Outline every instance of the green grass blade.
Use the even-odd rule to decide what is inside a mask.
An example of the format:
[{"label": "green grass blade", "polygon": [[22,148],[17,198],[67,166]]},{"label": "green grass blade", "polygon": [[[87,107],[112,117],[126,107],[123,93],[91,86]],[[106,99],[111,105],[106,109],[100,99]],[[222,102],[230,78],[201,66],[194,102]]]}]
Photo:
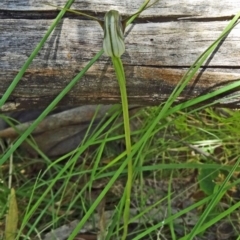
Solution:
[{"label": "green grass blade", "polygon": [[162,114],[163,114],[169,109],[172,104],[180,94],[190,81],[199,69],[201,66],[210,55],[216,49],[218,45],[224,37],[226,37],[229,32],[234,28],[236,24],[235,24],[240,16],[240,11],[229,23],[217,40],[208,47],[198,58],[192,65],[188,71],[184,75],[177,85],[174,90],[169,97],[162,110]]},{"label": "green grass blade", "polygon": [[86,66],[65,88],[49,105],[41,114],[32,124],[18,139],[13,145],[4,155],[0,161],[0,165],[4,163],[9,157],[31,133],[38,125],[50,112],[59,102],[73,87],[82,77],[97,59],[102,55],[103,51],[102,50],[97,54],[95,56]]},{"label": "green grass blade", "polygon": [[[128,157],[122,164],[119,168],[115,173],[114,175],[109,181],[106,186],[102,191],[101,193],[93,203],[85,215],[71,234],[68,239],[69,240],[73,240],[78,233],[84,225],[86,221],[90,218],[91,215],[94,211],[103,198],[109,190],[113,184],[120,175],[122,172],[126,167],[128,162]],[[121,158],[122,157],[126,154],[121,154]]]},{"label": "green grass blade", "polygon": [[212,200],[211,201],[207,206],[207,207],[204,212],[201,216],[197,223],[194,227],[190,233],[183,238],[180,239],[184,240],[190,240],[194,238],[199,232],[199,230],[202,225],[207,217],[211,211],[216,205],[218,203],[225,193],[225,191],[224,189],[228,183],[229,183],[230,179],[236,170],[240,163],[240,157],[237,162],[236,162],[227,176],[217,192],[218,193],[213,194]]},{"label": "green grass blade", "polygon": [[64,9],[60,11],[60,12],[42,39],[31,54],[30,56],[24,64],[6,91],[0,100],[0,108],[2,107],[15,88],[25,72],[42,47],[46,41],[49,36],[56,26],[60,21],[65,13],[67,8],[69,8],[72,4],[75,1],[73,0],[69,0],[65,6],[66,9]]}]

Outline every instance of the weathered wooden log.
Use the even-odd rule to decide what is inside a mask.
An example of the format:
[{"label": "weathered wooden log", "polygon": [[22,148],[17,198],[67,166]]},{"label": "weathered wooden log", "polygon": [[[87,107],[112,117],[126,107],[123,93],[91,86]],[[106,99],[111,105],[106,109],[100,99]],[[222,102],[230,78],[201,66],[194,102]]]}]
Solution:
[{"label": "weathered wooden log", "polygon": [[[156,5],[144,11],[136,21],[126,29],[126,51],[122,57],[126,74],[129,102],[133,104],[148,105],[156,105],[166,100],[171,92],[188,68],[211,43],[218,38],[224,28],[240,8],[240,2],[236,0],[209,1],[205,0],[193,1],[188,0],[178,1],[160,0]],[[102,47],[103,32],[98,23],[80,16],[68,13],[51,35],[46,43],[32,63],[1,111],[19,110],[39,108],[45,108],[53,99]],[[46,32],[57,13],[56,9],[44,4],[44,0],[26,1],[28,0],[14,1],[0,1],[0,96],[4,93],[19,70]],[[184,93],[179,97],[178,101],[183,101],[210,91],[240,79],[240,59],[239,55],[240,43],[240,27],[238,24],[222,42],[218,48],[204,64],[201,70],[192,81]],[[85,104],[112,104],[120,101],[119,87],[109,58],[103,55],[97,63],[93,65],[87,73],[61,102],[59,105],[70,106]],[[111,9],[117,9],[123,14],[123,18],[134,13],[141,4],[142,0],[128,1],[91,0],[81,1],[76,0],[72,8],[102,18],[105,12]],[[225,104],[229,107],[239,107],[237,96],[235,101]],[[48,3],[64,6],[65,1],[60,0]],[[237,90],[233,94],[240,94]]]}]

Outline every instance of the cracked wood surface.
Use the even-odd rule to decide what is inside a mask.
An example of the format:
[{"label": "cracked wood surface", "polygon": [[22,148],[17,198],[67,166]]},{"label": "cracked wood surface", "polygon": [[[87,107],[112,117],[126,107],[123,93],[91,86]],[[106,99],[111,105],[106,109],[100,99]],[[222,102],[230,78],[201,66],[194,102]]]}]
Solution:
[{"label": "cracked wood surface", "polygon": [[[156,105],[166,100],[171,92],[188,68],[211,43],[216,40],[232,18],[240,9],[240,4],[238,0],[208,1],[204,0],[198,1],[183,0],[179,1],[160,0],[156,5],[148,9],[131,25],[127,28],[125,36],[126,50],[122,57],[126,75],[129,100],[131,104],[147,105]],[[46,107],[53,99],[102,47],[103,31],[97,22],[72,14],[68,13],[51,35],[46,43],[32,63],[1,111],[30,109]],[[44,4],[42,0],[35,0],[29,1],[3,0],[0,4],[0,79],[1,83],[0,96],[4,93],[14,77],[44,35],[51,24],[58,11],[54,8]],[[183,101],[211,91],[224,85],[240,79],[240,59],[239,55],[240,43],[240,28],[238,24],[234,30],[224,39],[217,49],[205,63],[202,68],[179,98],[178,101]],[[103,55],[62,101],[59,105],[71,106],[85,104],[96,104],[100,103],[109,104],[119,102],[120,98],[118,84],[109,58]],[[125,17],[135,12],[142,2],[138,0],[132,1],[123,1],[96,0],[80,1],[76,0],[72,8],[81,10],[92,15],[102,18],[107,10],[118,9]],[[229,107],[239,107],[238,98],[239,91],[231,92],[237,97],[230,103],[223,99],[222,104]],[[64,5],[65,1],[57,0],[48,3],[60,6]]]}]

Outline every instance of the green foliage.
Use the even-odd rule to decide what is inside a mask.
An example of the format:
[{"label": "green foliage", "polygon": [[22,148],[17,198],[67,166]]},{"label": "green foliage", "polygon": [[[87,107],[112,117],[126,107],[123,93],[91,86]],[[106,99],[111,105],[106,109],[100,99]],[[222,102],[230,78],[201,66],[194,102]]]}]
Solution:
[{"label": "green foliage", "polygon": [[200,189],[206,193],[208,195],[212,195],[214,193],[214,189],[215,189],[217,185],[215,181],[219,173],[218,169],[217,171],[213,169],[201,169],[200,171],[199,169],[198,182],[199,180]]},{"label": "green foliage", "polygon": [[[83,143],[75,150],[51,162],[43,153],[41,160],[33,159],[16,158],[14,162],[17,167],[14,171],[17,199],[21,200],[19,207],[21,219],[17,239],[24,235],[25,239],[33,236],[37,233],[54,228],[71,221],[71,211],[83,216],[68,239],[74,239],[78,232],[91,217],[117,179],[126,175],[126,167],[129,163],[130,159],[134,160],[132,166],[132,179],[142,180],[145,174],[149,174],[155,180],[164,178],[169,180],[170,173],[172,178],[184,178],[195,173],[195,169],[199,170],[198,180],[201,188],[208,196],[195,202],[190,206],[175,212],[171,208],[170,203],[188,192],[189,188],[173,198],[174,188],[169,186],[166,197],[158,201],[155,206],[160,206],[166,204],[168,212],[163,217],[162,221],[153,224],[144,214],[154,208],[151,206],[134,216],[134,220],[145,216],[145,223],[151,222],[151,226],[146,225],[145,229],[139,229],[136,235],[130,239],[150,238],[168,225],[171,229],[171,236],[174,236],[174,221],[182,218],[187,214],[203,206],[207,206],[200,215],[198,222],[190,230],[186,228],[186,234],[180,239],[192,239],[240,207],[240,202],[235,202],[217,215],[210,219],[208,217],[220,202],[228,189],[232,186],[237,186],[240,181],[236,178],[229,184],[230,180],[239,169],[239,113],[230,112],[230,118],[222,116],[206,106],[199,107],[200,103],[232,90],[240,86],[239,80],[233,83],[207,94],[174,106],[173,103],[191,80],[204,62],[217,48],[222,40],[231,30],[235,26],[240,14],[238,14],[232,20],[217,40],[197,59],[179,82],[167,101],[159,107],[143,110],[141,114],[142,127],[131,133],[134,140],[131,147],[131,151],[123,151],[113,157],[105,164],[101,161],[104,157],[106,146],[115,141],[123,142],[125,137],[130,136],[130,130],[126,130],[124,135],[114,133],[116,120],[121,113],[119,106],[115,106],[109,117],[103,121],[89,138],[85,138]],[[14,142],[12,147],[4,151],[0,159],[1,171],[1,190],[0,199],[2,219],[6,213],[6,207],[3,202],[8,193],[7,187],[8,173],[3,169],[7,166],[6,162],[13,153],[17,154],[16,150],[42,120],[74,86],[103,53],[102,49],[53,101],[21,136]],[[4,104],[16,86],[31,62],[38,53],[52,31],[72,2],[68,2],[50,27],[47,33],[26,62],[0,101],[0,107]],[[113,213],[106,239],[121,237],[122,231],[121,220],[126,198],[126,190],[122,195]],[[87,201],[86,196],[93,185],[105,178],[108,180],[101,192],[95,199],[91,199],[90,205]],[[23,174],[23,170],[40,162],[46,166],[34,176],[29,177]],[[221,171],[225,170],[225,177],[220,186],[216,185],[214,181]],[[215,126],[211,128],[206,122],[210,116]],[[97,149],[90,155],[86,156],[89,149],[93,146]],[[124,112],[127,113],[127,104],[124,104]],[[211,150],[206,158],[206,148]],[[220,100],[216,100],[211,105],[217,104]],[[84,159],[82,164],[79,164],[79,159]],[[206,118],[202,115],[204,107]],[[86,164],[88,159],[92,159],[90,163]],[[127,125],[126,118],[123,124]],[[210,161],[202,163],[205,159]],[[191,122],[188,116],[192,117]],[[144,199],[140,199],[143,204]]]}]

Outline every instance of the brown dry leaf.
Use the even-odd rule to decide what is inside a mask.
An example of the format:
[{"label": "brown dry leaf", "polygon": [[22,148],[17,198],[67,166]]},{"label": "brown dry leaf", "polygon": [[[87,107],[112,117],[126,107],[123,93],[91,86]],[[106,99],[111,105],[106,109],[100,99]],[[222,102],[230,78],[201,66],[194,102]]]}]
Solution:
[{"label": "brown dry leaf", "polygon": [[[102,105],[100,108],[96,105],[90,105],[86,106],[83,106],[61,111],[48,116],[38,125],[31,135],[33,137],[38,149],[39,149],[46,155],[51,158],[61,156],[75,149],[82,141],[85,138],[90,122],[94,119],[91,129],[88,133],[89,135],[104,117],[111,114],[112,105]],[[42,112],[28,111],[15,116],[16,117],[9,115],[21,123],[13,127],[9,127],[0,117],[0,137],[14,140],[19,134],[29,128],[33,121]],[[25,142],[20,146],[33,156],[37,156],[37,152]],[[138,108],[134,107],[130,110],[130,116],[137,112]],[[133,125],[139,121],[131,121],[131,129],[134,129]]]},{"label": "brown dry leaf", "polygon": [[[39,149],[49,157],[53,157],[60,156],[75,149],[79,144],[85,136],[90,123],[95,115],[93,126],[93,130],[97,126],[99,122],[108,112],[111,107],[110,105],[102,106],[98,109],[98,106],[92,105],[88,106],[83,106],[67,110],[53,114],[45,118],[37,127],[32,134],[38,149]],[[14,128],[9,127],[4,129],[4,123],[2,128],[0,127],[0,136],[4,138],[9,138],[13,140],[20,134],[17,132],[24,132],[31,125],[33,121],[31,111],[30,112],[24,114],[15,120],[24,121],[25,122],[15,126]],[[24,142],[21,147],[28,151],[31,155],[35,156],[37,152],[25,142]],[[1,118],[0,120],[0,125],[1,127]],[[32,120],[28,121],[28,118]]]},{"label": "brown dry leaf", "polygon": [[[68,126],[83,123],[83,124],[88,122],[89,124],[95,115],[95,120],[98,120],[103,118],[111,107],[111,105],[102,106],[100,107],[96,115],[96,111],[99,107],[95,105],[90,105],[88,106],[83,106],[63,111],[62,112],[51,115],[45,118],[35,129],[32,134],[37,134],[45,132],[51,130],[57,129]],[[0,136],[4,138],[14,138],[20,135],[16,132],[16,128],[19,132],[24,132],[25,130],[29,128],[33,121],[27,121],[16,126],[15,125],[15,129],[11,127],[0,131]],[[32,113],[30,112],[30,110],[28,114]],[[24,120],[27,120],[27,116],[26,119]]]},{"label": "brown dry leaf", "polygon": [[8,240],[14,240],[17,232],[18,218],[18,210],[16,198],[15,191],[12,187],[9,198],[9,209],[6,218],[5,235],[5,239]]}]

